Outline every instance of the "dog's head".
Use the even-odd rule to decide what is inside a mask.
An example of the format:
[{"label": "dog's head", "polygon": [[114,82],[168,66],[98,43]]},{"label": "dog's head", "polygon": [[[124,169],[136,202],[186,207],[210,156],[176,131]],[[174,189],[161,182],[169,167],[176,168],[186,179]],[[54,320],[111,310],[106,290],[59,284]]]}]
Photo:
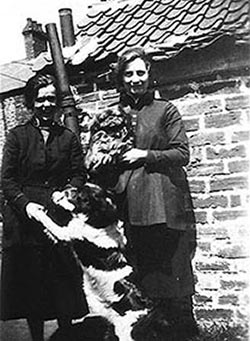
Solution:
[{"label": "dog's head", "polygon": [[109,193],[96,184],[87,183],[80,189],[72,187],[67,187],[62,191],[58,191],[53,193],[52,197],[52,201],[58,206],[62,208],[67,211],[78,214],[80,213],[85,214],[87,218],[86,222],[96,228],[101,227],[105,227],[113,223],[118,220],[118,215],[117,208],[113,201],[111,193]]}]

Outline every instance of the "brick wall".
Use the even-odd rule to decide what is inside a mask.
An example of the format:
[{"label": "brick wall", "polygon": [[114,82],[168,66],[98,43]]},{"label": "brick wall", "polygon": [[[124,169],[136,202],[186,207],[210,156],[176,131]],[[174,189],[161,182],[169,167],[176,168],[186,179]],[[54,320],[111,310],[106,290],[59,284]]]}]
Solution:
[{"label": "brick wall", "polygon": [[249,250],[248,246],[249,234],[248,210],[249,182],[249,113],[250,105],[249,96],[244,88],[237,86],[227,91],[223,90],[207,95],[193,95],[173,101],[179,109],[185,122],[189,137],[191,152],[191,161],[187,169],[194,203],[197,222],[197,234],[198,248],[193,262],[195,274],[197,278],[195,301],[197,318],[226,319],[242,323],[247,314],[249,301],[248,291],[249,263]]},{"label": "brick wall", "polygon": [[[3,148],[6,136],[9,130],[16,125],[25,121],[30,117],[30,114],[24,103],[24,99],[23,95],[17,95],[15,96],[10,96],[5,98],[0,101],[0,173],[1,171],[1,164]],[[2,201],[2,194],[0,188],[0,208]],[[0,211],[0,222],[2,221],[1,210]],[[1,227],[0,229],[0,236],[1,234]]]},{"label": "brick wall", "polygon": [[[181,98],[176,98],[173,102],[179,109],[185,123],[190,142],[191,160],[187,170],[193,198],[197,223],[197,235],[198,247],[193,262],[196,281],[195,310],[198,318],[212,321],[217,320],[225,320],[242,324],[247,321],[249,298],[248,292],[249,262],[249,250],[248,246],[249,234],[248,212],[249,180],[249,123],[250,103],[245,78],[230,81],[230,88],[226,82],[225,87],[212,91],[210,86],[210,93],[189,93]],[[1,103],[0,114],[1,135],[0,139],[0,155],[5,137],[3,133],[18,120],[24,119],[21,113],[24,108],[22,96],[14,98],[10,97]],[[118,97],[114,89],[106,92],[101,91],[81,96],[81,102],[77,105],[80,109],[94,114],[112,102],[117,101]]]}]

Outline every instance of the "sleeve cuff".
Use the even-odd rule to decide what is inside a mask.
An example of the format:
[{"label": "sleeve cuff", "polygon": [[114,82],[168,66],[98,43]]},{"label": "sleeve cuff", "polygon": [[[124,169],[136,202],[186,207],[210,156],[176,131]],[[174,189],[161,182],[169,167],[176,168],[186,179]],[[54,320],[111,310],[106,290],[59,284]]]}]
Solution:
[{"label": "sleeve cuff", "polygon": [[13,202],[15,206],[19,211],[24,212],[25,212],[25,208],[28,203],[30,202],[27,197],[23,194],[19,194],[14,200]]},{"label": "sleeve cuff", "polygon": [[146,166],[152,164],[156,161],[156,158],[154,152],[150,150],[147,151],[147,156],[145,162],[145,164]]}]

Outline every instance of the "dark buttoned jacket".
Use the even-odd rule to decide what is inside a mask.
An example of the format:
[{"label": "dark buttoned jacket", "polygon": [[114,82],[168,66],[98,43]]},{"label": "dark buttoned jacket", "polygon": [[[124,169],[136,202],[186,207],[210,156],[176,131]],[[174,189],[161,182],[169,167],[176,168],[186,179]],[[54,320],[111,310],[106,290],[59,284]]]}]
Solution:
[{"label": "dark buttoned jacket", "polygon": [[83,155],[81,147],[75,134],[65,127],[54,123],[50,128],[49,136],[46,143],[36,121],[33,118],[25,124],[17,126],[10,131],[7,137],[4,149],[2,164],[2,188],[5,201],[3,207],[4,220],[3,239],[4,246],[10,246],[17,243],[35,243],[38,241],[34,226],[30,228],[30,222],[27,218],[25,212],[25,208],[28,203],[32,201],[44,205],[45,207],[49,206],[51,193],[55,190],[63,187],[67,184],[74,186],[80,186],[85,182],[86,176],[85,170],[83,164]]},{"label": "dark buttoned jacket", "polygon": [[127,192],[127,199],[128,219],[131,224],[145,226],[166,223],[168,228],[179,230],[186,230],[190,225],[194,223],[194,216],[192,202],[187,179],[184,167],[188,164],[190,155],[188,141],[183,122],[180,114],[175,106],[166,100],[154,98],[152,93],[148,93],[136,103],[128,96],[122,96],[121,101],[121,109],[129,113],[132,120],[135,138],[135,148],[147,150],[147,156],[145,162],[134,165],[133,169],[127,170],[120,177],[121,188]]}]

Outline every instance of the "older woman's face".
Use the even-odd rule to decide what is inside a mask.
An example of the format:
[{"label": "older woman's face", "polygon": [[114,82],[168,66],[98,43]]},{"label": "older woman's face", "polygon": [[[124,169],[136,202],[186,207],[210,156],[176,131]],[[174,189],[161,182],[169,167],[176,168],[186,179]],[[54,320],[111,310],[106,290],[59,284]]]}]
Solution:
[{"label": "older woman's face", "polygon": [[135,97],[135,98],[140,97],[147,91],[149,83],[149,70],[146,65],[144,61],[140,58],[136,58],[136,59],[127,64],[127,65],[124,71],[123,78],[123,85],[125,89],[125,91]]},{"label": "older woman's face", "polygon": [[57,104],[56,89],[54,85],[50,84],[50,85],[40,88],[34,102],[34,110],[36,115],[44,120],[46,120],[53,119],[56,111]]}]

